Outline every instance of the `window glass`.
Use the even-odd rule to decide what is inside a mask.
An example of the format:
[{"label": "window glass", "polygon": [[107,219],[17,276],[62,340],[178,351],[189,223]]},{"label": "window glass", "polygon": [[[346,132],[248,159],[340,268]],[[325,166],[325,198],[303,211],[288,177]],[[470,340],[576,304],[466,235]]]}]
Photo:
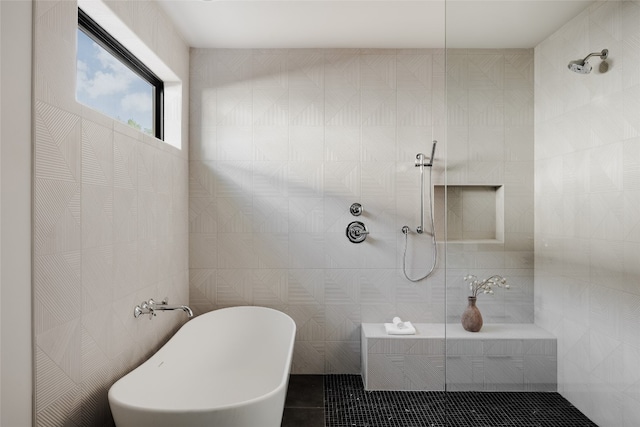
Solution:
[{"label": "window glass", "polygon": [[154,109],[154,87],[135,73],[85,34],[82,30],[78,29],[77,71],[76,97],[79,102],[97,110],[111,117],[128,124],[150,135],[154,135],[153,119]]}]

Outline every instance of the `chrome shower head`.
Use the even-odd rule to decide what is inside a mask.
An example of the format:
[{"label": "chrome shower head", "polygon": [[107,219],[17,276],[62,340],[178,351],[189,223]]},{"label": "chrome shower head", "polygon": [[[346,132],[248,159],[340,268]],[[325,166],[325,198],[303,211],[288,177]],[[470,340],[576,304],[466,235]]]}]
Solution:
[{"label": "chrome shower head", "polygon": [[604,49],[600,52],[589,53],[584,59],[571,61],[568,65],[569,70],[581,74],[587,74],[591,72],[592,66],[588,63],[588,59],[593,56],[599,56],[601,60],[607,59],[608,55],[608,49]]},{"label": "chrome shower head", "polygon": [[588,62],[581,60],[577,60],[575,61],[571,61],[568,66],[569,70],[581,74],[587,74],[591,72],[592,68],[592,67]]},{"label": "chrome shower head", "polygon": [[434,162],[434,159],[436,147],[437,142],[435,139],[433,142],[431,155],[429,163],[429,166],[432,166]]},{"label": "chrome shower head", "polygon": [[418,153],[416,156],[415,166],[418,167],[432,167],[433,165],[437,141],[435,139],[432,146],[431,157],[429,158],[429,162],[426,162],[426,155],[422,153]]}]

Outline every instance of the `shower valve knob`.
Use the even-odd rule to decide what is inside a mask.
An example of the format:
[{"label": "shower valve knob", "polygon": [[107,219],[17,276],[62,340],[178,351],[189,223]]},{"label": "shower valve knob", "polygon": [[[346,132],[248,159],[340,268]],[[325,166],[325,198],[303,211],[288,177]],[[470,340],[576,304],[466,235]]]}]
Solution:
[{"label": "shower valve knob", "polygon": [[360,243],[364,241],[369,233],[365,226],[363,222],[357,221],[353,221],[347,226],[346,233],[347,238],[353,243]]}]

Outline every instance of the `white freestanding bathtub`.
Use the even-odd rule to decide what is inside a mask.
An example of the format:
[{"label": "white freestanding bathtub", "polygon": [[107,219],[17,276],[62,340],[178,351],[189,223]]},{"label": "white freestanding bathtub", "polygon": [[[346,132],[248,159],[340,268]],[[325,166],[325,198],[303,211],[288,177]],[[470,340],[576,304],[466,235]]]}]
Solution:
[{"label": "white freestanding bathtub", "polygon": [[115,423],[119,427],[177,427],[209,426],[232,427],[279,427],[281,423],[292,357],[296,325],[290,317],[279,311],[263,307],[233,307],[213,311],[199,316],[188,322],[151,358],[116,382],[109,390],[108,397]]}]

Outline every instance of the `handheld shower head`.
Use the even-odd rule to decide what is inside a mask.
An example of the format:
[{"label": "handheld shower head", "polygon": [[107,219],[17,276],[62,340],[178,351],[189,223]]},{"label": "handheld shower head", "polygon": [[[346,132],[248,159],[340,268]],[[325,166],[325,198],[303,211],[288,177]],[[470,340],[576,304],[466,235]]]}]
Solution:
[{"label": "handheld shower head", "polygon": [[608,49],[604,49],[599,52],[594,52],[587,55],[584,59],[571,61],[568,65],[569,70],[581,74],[587,74],[591,72],[592,66],[588,63],[588,59],[593,56],[599,56],[601,60],[607,59],[608,55]]},{"label": "handheld shower head", "polygon": [[433,142],[431,155],[428,166],[432,166],[434,162],[435,151],[437,142],[435,139]]},{"label": "handheld shower head", "polygon": [[435,139],[432,146],[431,156],[428,163],[426,161],[426,155],[422,153],[418,153],[416,156],[415,166],[418,167],[432,167],[434,162],[435,151],[437,142]]}]

